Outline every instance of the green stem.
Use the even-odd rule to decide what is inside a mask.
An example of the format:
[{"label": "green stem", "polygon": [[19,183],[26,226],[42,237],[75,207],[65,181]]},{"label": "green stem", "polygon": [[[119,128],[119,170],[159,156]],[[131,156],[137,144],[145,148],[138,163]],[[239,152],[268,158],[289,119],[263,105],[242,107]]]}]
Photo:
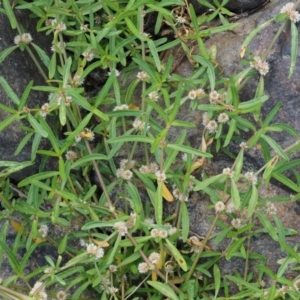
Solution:
[{"label": "green stem", "polygon": [[185,282],[189,281],[191,277],[192,276],[200,258],[204,248],[209,239],[212,232],[219,217],[221,213],[222,212],[218,212],[213,222],[210,227],[208,232],[205,238],[202,243],[202,246],[197,254],[196,258],[194,260],[191,268],[185,280]]}]

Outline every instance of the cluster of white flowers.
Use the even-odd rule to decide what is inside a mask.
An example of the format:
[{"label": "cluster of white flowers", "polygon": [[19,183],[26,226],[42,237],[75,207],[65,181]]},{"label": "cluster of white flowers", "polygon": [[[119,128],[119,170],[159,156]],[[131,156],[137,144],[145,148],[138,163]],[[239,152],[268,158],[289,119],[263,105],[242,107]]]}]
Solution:
[{"label": "cluster of white flowers", "polygon": [[218,119],[217,119],[219,123],[225,123],[229,121],[229,116],[225,113],[221,113],[220,115],[219,113]]},{"label": "cluster of white flowers", "polygon": [[82,54],[83,57],[87,59],[86,60],[90,62],[91,61],[94,59],[94,51],[90,50],[91,51],[84,51]]},{"label": "cluster of white flowers", "polygon": [[150,77],[145,71],[140,71],[142,72],[138,72],[136,77],[141,81],[145,81],[151,78]]},{"label": "cluster of white flowers", "polygon": [[189,237],[189,238],[192,248],[193,252],[198,253],[202,248],[202,244],[201,242],[197,236],[193,236]]},{"label": "cluster of white flowers", "polygon": [[43,104],[41,108],[39,113],[42,117],[46,117],[46,116],[49,112],[49,107],[50,107],[49,103],[44,103],[46,104]]},{"label": "cluster of white flowers", "polygon": [[175,19],[177,23],[182,24],[188,24],[189,23],[187,19],[185,17],[181,16],[175,16]]},{"label": "cluster of white flowers", "polygon": [[109,270],[112,274],[113,273],[117,272],[117,266],[115,265],[111,265],[109,266]]},{"label": "cluster of white flowers", "polygon": [[43,283],[38,281],[35,284],[28,295],[33,296],[37,299],[42,300],[47,300],[47,294],[43,285],[44,285]]},{"label": "cluster of white flowers", "polygon": [[275,205],[274,204],[274,203],[268,201],[266,204],[266,213],[270,215],[274,215],[273,214],[275,215],[277,213],[277,209]]},{"label": "cluster of white flowers", "polygon": [[92,243],[90,243],[86,245],[86,252],[93,255],[98,259],[102,258],[104,255],[104,250],[103,248]]},{"label": "cluster of white flowers", "polygon": [[118,69],[114,69],[110,72],[108,72],[108,74],[109,76],[114,73],[116,77],[119,77],[120,75],[120,71],[116,70]]},{"label": "cluster of white flowers", "polygon": [[206,125],[205,127],[208,131],[210,133],[216,133],[218,129],[218,125],[216,121],[212,120],[210,120]]},{"label": "cluster of white flowers", "polygon": [[256,185],[257,183],[257,176],[252,172],[246,172],[244,176],[245,176],[245,178],[253,184]]},{"label": "cluster of white flowers", "polygon": [[242,228],[241,227],[241,219],[237,218],[233,219],[232,218],[231,225],[236,229]]},{"label": "cluster of white flowers", "polygon": [[128,232],[128,228],[126,222],[122,221],[118,221],[120,222],[117,222],[114,224],[114,228],[116,228],[121,236],[125,236]]},{"label": "cluster of white flowers", "polygon": [[80,142],[82,138],[86,138],[89,141],[93,141],[95,137],[94,133],[89,129],[87,128],[85,128],[84,131],[80,132],[75,138],[75,140],[78,144]]},{"label": "cluster of white flowers", "polygon": [[227,203],[226,208],[226,212],[228,213],[232,213],[236,210],[235,209],[234,205],[232,201],[231,201]]},{"label": "cluster of white flowers", "polygon": [[22,43],[29,44],[31,43],[33,39],[30,33],[22,33],[24,34],[15,36],[14,41],[14,42],[16,45],[20,45]]},{"label": "cluster of white flowers", "polygon": [[269,64],[265,61],[262,60],[259,56],[255,56],[250,64],[251,67],[255,69],[262,75],[266,75],[269,71]]},{"label": "cluster of white flowers", "polygon": [[81,24],[80,26],[80,30],[87,31],[89,26],[88,24]]},{"label": "cluster of white flowers", "polygon": [[116,174],[117,178],[121,178],[125,180],[129,180],[132,178],[133,174],[129,169],[131,169],[133,168],[135,164],[135,160],[131,160],[129,163],[128,159],[122,159],[120,162],[120,167],[121,168],[117,169]]},{"label": "cluster of white flowers", "polygon": [[156,228],[153,228],[151,231],[151,237],[156,238],[167,238],[168,236],[168,231],[166,230],[160,230]]},{"label": "cluster of white flowers", "polygon": [[[139,120],[141,119],[136,118],[133,123],[133,125],[132,125],[135,130],[142,131],[144,130],[146,125],[145,121]],[[147,124],[146,130],[149,130],[150,128],[149,124],[148,126]]]},{"label": "cluster of white flowers", "polygon": [[149,166],[145,165],[142,165],[139,169],[140,172],[144,174],[146,174],[153,173],[153,174],[157,172],[159,167],[158,167],[157,163],[150,163]]},{"label": "cluster of white flowers", "polygon": [[126,227],[129,229],[134,227],[136,223],[136,219],[137,215],[136,213],[131,213],[129,219],[126,223]]},{"label": "cluster of white flowers", "polygon": [[224,168],[223,170],[223,174],[224,174],[230,177],[231,178],[233,178],[234,174],[234,170],[233,172],[230,168]]},{"label": "cluster of white flowers", "polygon": [[225,210],[225,205],[222,201],[218,201],[215,205],[215,210],[217,213],[221,212]]},{"label": "cluster of white flowers", "polygon": [[144,274],[142,273],[147,273],[149,271],[149,267],[147,263],[145,262],[141,262],[143,263],[139,263],[138,268],[139,273]]},{"label": "cluster of white flowers", "polygon": [[67,45],[63,42],[59,41],[60,42],[56,42],[58,43],[54,45],[54,43],[51,47],[51,51],[53,52],[57,52],[57,49],[62,52],[63,52],[66,46]]},{"label": "cluster of white flowers", "polygon": [[247,143],[245,142],[241,142],[239,146],[240,146],[241,149],[247,149],[248,147]]},{"label": "cluster of white flowers", "polygon": [[160,254],[156,252],[152,252],[148,257],[149,261],[153,264],[157,264],[159,262],[160,258]]},{"label": "cluster of white flowers", "polygon": [[157,91],[153,91],[148,94],[149,99],[153,101],[157,101],[158,99],[158,92]]},{"label": "cluster of white flowers", "polygon": [[124,110],[128,110],[129,108],[129,106],[125,104],[121,104],[123,105],[116,106],[113,110],[113,111]]},{"label": "cluster of white flowers", "polygon": [[47,237],[49,229],[47,225],[44,224],[40,226],[39,230],[38,230],[41,235],[43,238]]},{"label": "cluster of white flowers", "polygon": [[161,182],[165,180],[166,180],[166,176],[165,172],[164,172],[159,170],[155,172],[156,178],[157,176],[157,181]]},{"label": "cluster of white flowers", "polygon": [[209,100],[211,104],[217,104],[217,102],[220,98],[220,95],[217,91],[213,90],[215,91],[211,91],[209,95]]},{"label": "cluster of white flowers", "polygon": [[300,16],[299,12],[294,9],[295,3],[290,2],[286,4],[282,7],[282,8],[280,12],[286,14],[290,19],[292,21],[295,23],[299,21],[300,20]]},{"label": "cluster of white flowers", "polygon": [[202,89],[198,89],[196,90],[191,90],[188,94],[188,98],[192,100],[195,100],[193,99],[204,97],[206,95],[204,90]]},{"label": "cluster of white flowers", "polygon": [[172,195],[173,193],[174,198],[182,202],[188,202],[188,197],[185,193],[181,193],[179,189],[175,186],[173,186]]},{"label": "cluster of white flowers", "polygon": [[65,155],[65,157],[66,159],[72,161],[70,162],[74,162],[76,161],[78,157],[76,152],[69,150],[71,151],[67,151]]},{"label": "cluster of white flowers", "polygon": [[67,293],[63,291],[58,291],[56,295],[56,298],[59,300],[65,300],[67,297]]},{"label": "cluster of white flowers", "polygon": [[72,80],[73,87],[74,86],[76,87],[82,85],[84,81],[84,80],[81,79],[81,76],[76,73],[73,77]]}]

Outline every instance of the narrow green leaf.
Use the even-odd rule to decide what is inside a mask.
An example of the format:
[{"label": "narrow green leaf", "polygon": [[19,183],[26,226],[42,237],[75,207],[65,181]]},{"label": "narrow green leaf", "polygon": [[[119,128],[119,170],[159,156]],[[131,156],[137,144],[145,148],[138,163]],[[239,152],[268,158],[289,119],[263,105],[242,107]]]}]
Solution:
[{"label": "narrow green leaf", "polygon": [[215,290],[215,298],[217,297],[220,289],[221,279],[221,273],[219,268],[217,264],[214,264],[213,269],[214,282]]},{"label": "narrow green leaf", "polygon": [[291,61],[289,73],[289,78],[291,77],[294,71],[295,65],[296,65],[298,49],[298,30],[296,25],[292,20],[291,25]]},{"label": "narrow green leaf", "polygon": [[208,178],[201,182],[197,183],[194,189],[194,191],[197,191],[205,189],[206,187],[213,183],[222,178],[226,178],[224,177],[227,175],[219,174]]},{"label": "narrow green leaf", "polygon": [[106,142],[110,143],[133,142],[135,142],[151,143],[154,141],[151,138],[139,135],[130,135],[126,136],[124,135],[122,136],[110,139]]},{"label": "narrow green leaf", "polygon": [[49,68],[50,64],[50,60],[48,56],[44,50],[34,43],[31,43],[31,44],[34,48],[38,54],[39,56],[39,57],[46,67]]},{"label": "narrow green leaf", "polygon": [[290,160],[289,159],[288,155],[284,152],[277,142],[270,137],[263,134],[261,136],[269,145],[272,149],[284,159],[286,160]]},{"label": "narrow green leaf", "polygon": [[269,112],[263,123],[264,128],[265,127],[269,125],[270,123],[274,118],[277,114],[279,110],[282,106],[282,102],[278,102],[280,103],[277,103],[273,109]]},{"label": "narrow green leaf", "polygon": [[176,150],[186,153],[187,153],[198,156],[203,157],[212,158],[212,154],[204,152],[201,151],[188,146],[181,145],[175,144],[167,144],[167,146],[165,147]]},{"label": "narrow green leaf", "polygon": [[252,191],[251,196],[249,200],[247,215],[249,218],[252,215],[255,210],[257,204],[258,198],[258,192],[257,188],[253,183],[252,186]]},{"label": "narrow green leaf", "polygon": [[73,163],[71,169],[75,169],[79,167],[84,166],[88,163],[92,161],[101,160],[107,160],[108,158],[108,157],[102,154],[95,153],[83,157],[79,159]]},{"label": "narrow green leaf", "polygon": [[229,123],[229,129],[225,139],[223,147],[229,146],[227,145],[229,144],[234,133],[236,129],[236,121],[235,119],[231,119]]},{"label": "narrow green leaf", "polygon": [[181,212],[181,218],[182,230],[181,235],[182,233],[182,241],[185,242],[187,240],[189,232],[190,226],[189,214],[188,211],[186,203],[182,202],[181,202],[180,206]]},{"label": "narrow green leaf", "polygon": [[0,131],[1,131],[11,124],[11,123],[19,118],[19,116],[17,115],[12,115],[10,116],[0,123]]},{"label": "narrow green leaf", "polygon": [[10,24],[12,28],[12,29],[16,29],[17,25],[18,24],[14,13],[9,0],[4,0],[2,1],[4,9],[9,20]]},{"label": "narrow green leaf", "polygon": [[168,238],[166,239],[165,239],[167,243],[168,247],[170,251],[181,268],[182,270],[186,272],[188,268],[186,263],[183,257],[177,248],[170,242]]},{"label": "narrow green leaf", "polygon": [[1,52],[0,53],[0,63],[2,63],[8,55],[14,51],[14,50],[18,48],[18,45],[14,45],[16,46],[13,46],[6,48]]},{"label": "narrow green leaf", "polygon": [[162,71],[161,70],[161,64],[157,49],[156,48],[154,43],[151,39],[147,41],[148,46],[152,57],[153,58],[158,72]]},{"label": "narrow green leaf", "polygon": [[200,63],[203,66],[207,68],[207,74],[209,79],[210,85],[210,89],[213,91],[215,88],[215,76],[214,67],[212,63],[207,59],[204,58],[204,57],[196,55],[193,55],[192,57],[195,61]]},{"label": "narrow green leaf", "polygon": [[241,201],[240,200],[240,195],[236,184],[234,179],[231,179],[231,193],[232,201],[234,205],[235,209],[239,210],[240,208]]},{"label": "narrow green leaf", "polygon": [[173,290],[167,283],[163,283],[155,281],[147,281],[148,284],[153,287],[157,290],[162,294],[172,300],[179,300],[179,299]]},{"label": "narrow green leaf", "polygon": [[[0,171],[0,177],[5,177],[10,174],[17,172],[29,166],[33,165],[33,162],[29,161],[26,161],[22,162],[6,162],[11,164],[7,168]],[[0,163],[0,166],[5,166],[5,164],[2,160]]]},{"label": "narrow green leaf", "polygon": [[59,244],[58,250],[58,254],[61,254],[59,255],[63,254],[66,248],[68,239],[68,234],[65,234],[65,235],[62,239]]},{"label": "narrow green leaf", "polygon": [[265,216],[265,215],[260,212],[257,212],[257,214],[264,228],[269,234],[273,240],[278,241],[280,242],[277,234],[275,230],[275,228],[271,222]]},{"label": "narrow green leaf", "polygon": [[48,133],[44,130],[41,124],[29,113],[27,116],[28,118],[28,120],[31,125],[35,130],[38,133],[43,137],[47,138],[48,137]]},{"label": "narrow green leaf", "polygon": [[157,189],[155,194],[154,205],[155,215],[156,223],[160,225],[161,224],[162,224],[163,205],[162,188],[162,183],[161,180],[158,184]]},{"label": "narrow green leaf", "polygon": [[20,104],[20,100],[19,99],[7,82],[1,75],[0,77],[0,83],[6,93],[13,102],[18,106]]},{"label": "narrow green leaf", "polygon": [[241,247],[243,243],[246,238],[244,237],[245,238],[240,238],[235,240],[233,243],[234,244],[231,244],[226,253],[226,260],[230,260],[236,253]]}]

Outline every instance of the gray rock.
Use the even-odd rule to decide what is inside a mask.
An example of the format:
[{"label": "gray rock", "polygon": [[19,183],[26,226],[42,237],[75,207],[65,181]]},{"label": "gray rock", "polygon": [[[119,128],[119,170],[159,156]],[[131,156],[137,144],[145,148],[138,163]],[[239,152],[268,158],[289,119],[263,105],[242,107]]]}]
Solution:
[{"label": "gray rock", "polygon": [[[241,12],[241,13],[252,10],[264,4],[270,0],[229,0],[225,7],[230,10],[236,12]],[[189,3],[193,4],[195,10],[197,14],[199,14],[204,13],[209,8],[199,3],[198,0],[188,0]],[[213,1],[212,0],[208,0],[209,3],[215,6]],[[221,0],[220,3],[222,2]]]},{"label": "gray rock", "polygon": [[[22,97],[21,96],[29,82],[33,80],[35,85],[46,85],[44,80],[26,51],[23,52],[19,49],[17,49],[7,57],[0,65],[0,74],[8,83],[18,97]],[[14,153],[26,132],[19,127],[22,125],[29,126],[25,121],[15,121],[4,130],[0,132],[0,161],[30,161],[31,153],[31,142],[28,143],[19,155],[15,156]],[[16,16],[18,20],[23,27],[25,31],[31,34],[35,43],[44,49],[50,49],[51,41],[47,35],[36,33],[36,24],[35,20],[30,18],[28,14],[24,11],[16,11]],[[14,37],[18,34],[17,30],[12,30],[6,14],[0,14],[0,27],[6,29],[2,31],[0,43],[0,52],[9,47],[14,46]],[[41,105],[47,101],[45,93],[33,91],[30,94],[27,106],[33,108]],[[38,158],[36,164],[12,175],[11,178],[18,181],[34,173],[38,172],[40,160]],[[6,106],[16,109],[15,105],[7,95],[0,85],[0,103]],[[4,111],[0,109],[0,122],[6,119],[9,115]]]}]

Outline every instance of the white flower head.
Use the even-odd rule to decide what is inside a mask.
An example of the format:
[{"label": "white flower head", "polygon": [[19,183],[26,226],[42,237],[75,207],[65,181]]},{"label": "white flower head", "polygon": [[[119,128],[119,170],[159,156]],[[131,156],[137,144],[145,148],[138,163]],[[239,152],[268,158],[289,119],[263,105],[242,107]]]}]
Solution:
[{"label": "white flower head", "polygon": [[139,72],[137,74],[137,78],[141,81],[145,81],[151,78],[150,77],[145,71],[144,71]]},{"label": "white flower head", "polygon": [[158,92],[157,91],[153,91],[148,94],[149,99],[153,101],[157,101],[158,99]]},{"label": "white flower head", "polygon": [[262,60],[259,56],[255,56],[252,62],[250,62],[250,66],[255,69],[262,75],[264,76],[265,75],[269,72],[269,66],[267,62]]},{"label": "white flower head", "polygon": [[294,7],[295,3],[290,2],[286,4],[285,4],[280,11],[280,13],[282,13],[286,14],[289,18],[289,19],[295,23],[299,21],[300,20],[300,16],[299,12],[294,9]]},{"label": "white flower head", "polygon": [[149,259],[151,263],[156,264],[159,262],[160,258],[160,254],[156,252],[153,252],[149,255],[148,259]]},{"label": "white flower head", "polygon": [[90,62],[91,61],[94,59],[94,53],[91,49],[91,51],[84,51],[82,54],[83,57],[87,59],[86,60]]},{"label": "white flower head", "polygon": [[157,179],[159,182],[162,181],[166,180],[166,176],[165,172],[161,172],[159,169],[155,174],[157,178]]},{"label": "white flower head", "polygon": [[47,225],[44,224],[40,226],[39,230],[38,230],[41,235],[43,238],[47,237],[49,229]]},{"label": "white flower head", "polygon": [[121,104],[123,105],[116,106],[113,110],[113,111],[124,110],[128,110],[129,108],[129,106],[125,104]]},{"label": "white flower head", "polygon": [[255,184],[253,185],[257,184],[257,176],[252,172],[246,172],[244,176],[245,176],[245,178],[253,184]]},{"label": "white flower head", "polygon": [[196,99],[197,97],[197,91],[195,90],[191,90],[188,95],[188,98],[192,100]]},{"label": "white flower head", "polygon": [[229,117],[226,113],[222,113],[220,114],[219,114],[218,118],[218,122],[221,123],[225,123],[229,121]]},{"label": "white flower head", "polygon": [[143,262],[141,263],[139,263],[138,268],[139,273],[144,274],[142,273],[147,273],[149,270],[149,265],[148,267],[147,263]]},{"label": "white flower head", "polygon": [[215,205],[215,211],[218,212],[216,213],[221,212],[225,210],[225,206],[223,202],[222,201],[218,201]]},{"label": "white flower head", "polygon": [[125,236],[127,234],[128,230],[126,223],[123,221],[118,221],[120,222],[116,222],[114,225],[114,228],[116,228],[121,236]]},{"label": "white flower head", "polygon": [[21,36],[21,38],[22,42],[26,44],[30,44],[31,43],[33,39],[30,33],[23,33]]},{"label": "white flower head", "polygon": [[[133,123],[133,128],[136,130],[143,131],[145,128],[146,123],[143,121],[137,118],[136,118]],[[149,130],[150,128],[149,124],[148,126],[147,124],[146,130]]]},{"label": "white flower head", "polygon": [[210,121],[205,125],[207,126],[205,126],[209,133],[216,133],[218,129],[218,125],[216,121],[212,120]]},{"label": "white flower head", "polygon": [[215,91],[211,91],[209,95],[209,100],[211,104],[217,104],[218,99],[219,101],[220,95],[217,91],[213,90]]}]

